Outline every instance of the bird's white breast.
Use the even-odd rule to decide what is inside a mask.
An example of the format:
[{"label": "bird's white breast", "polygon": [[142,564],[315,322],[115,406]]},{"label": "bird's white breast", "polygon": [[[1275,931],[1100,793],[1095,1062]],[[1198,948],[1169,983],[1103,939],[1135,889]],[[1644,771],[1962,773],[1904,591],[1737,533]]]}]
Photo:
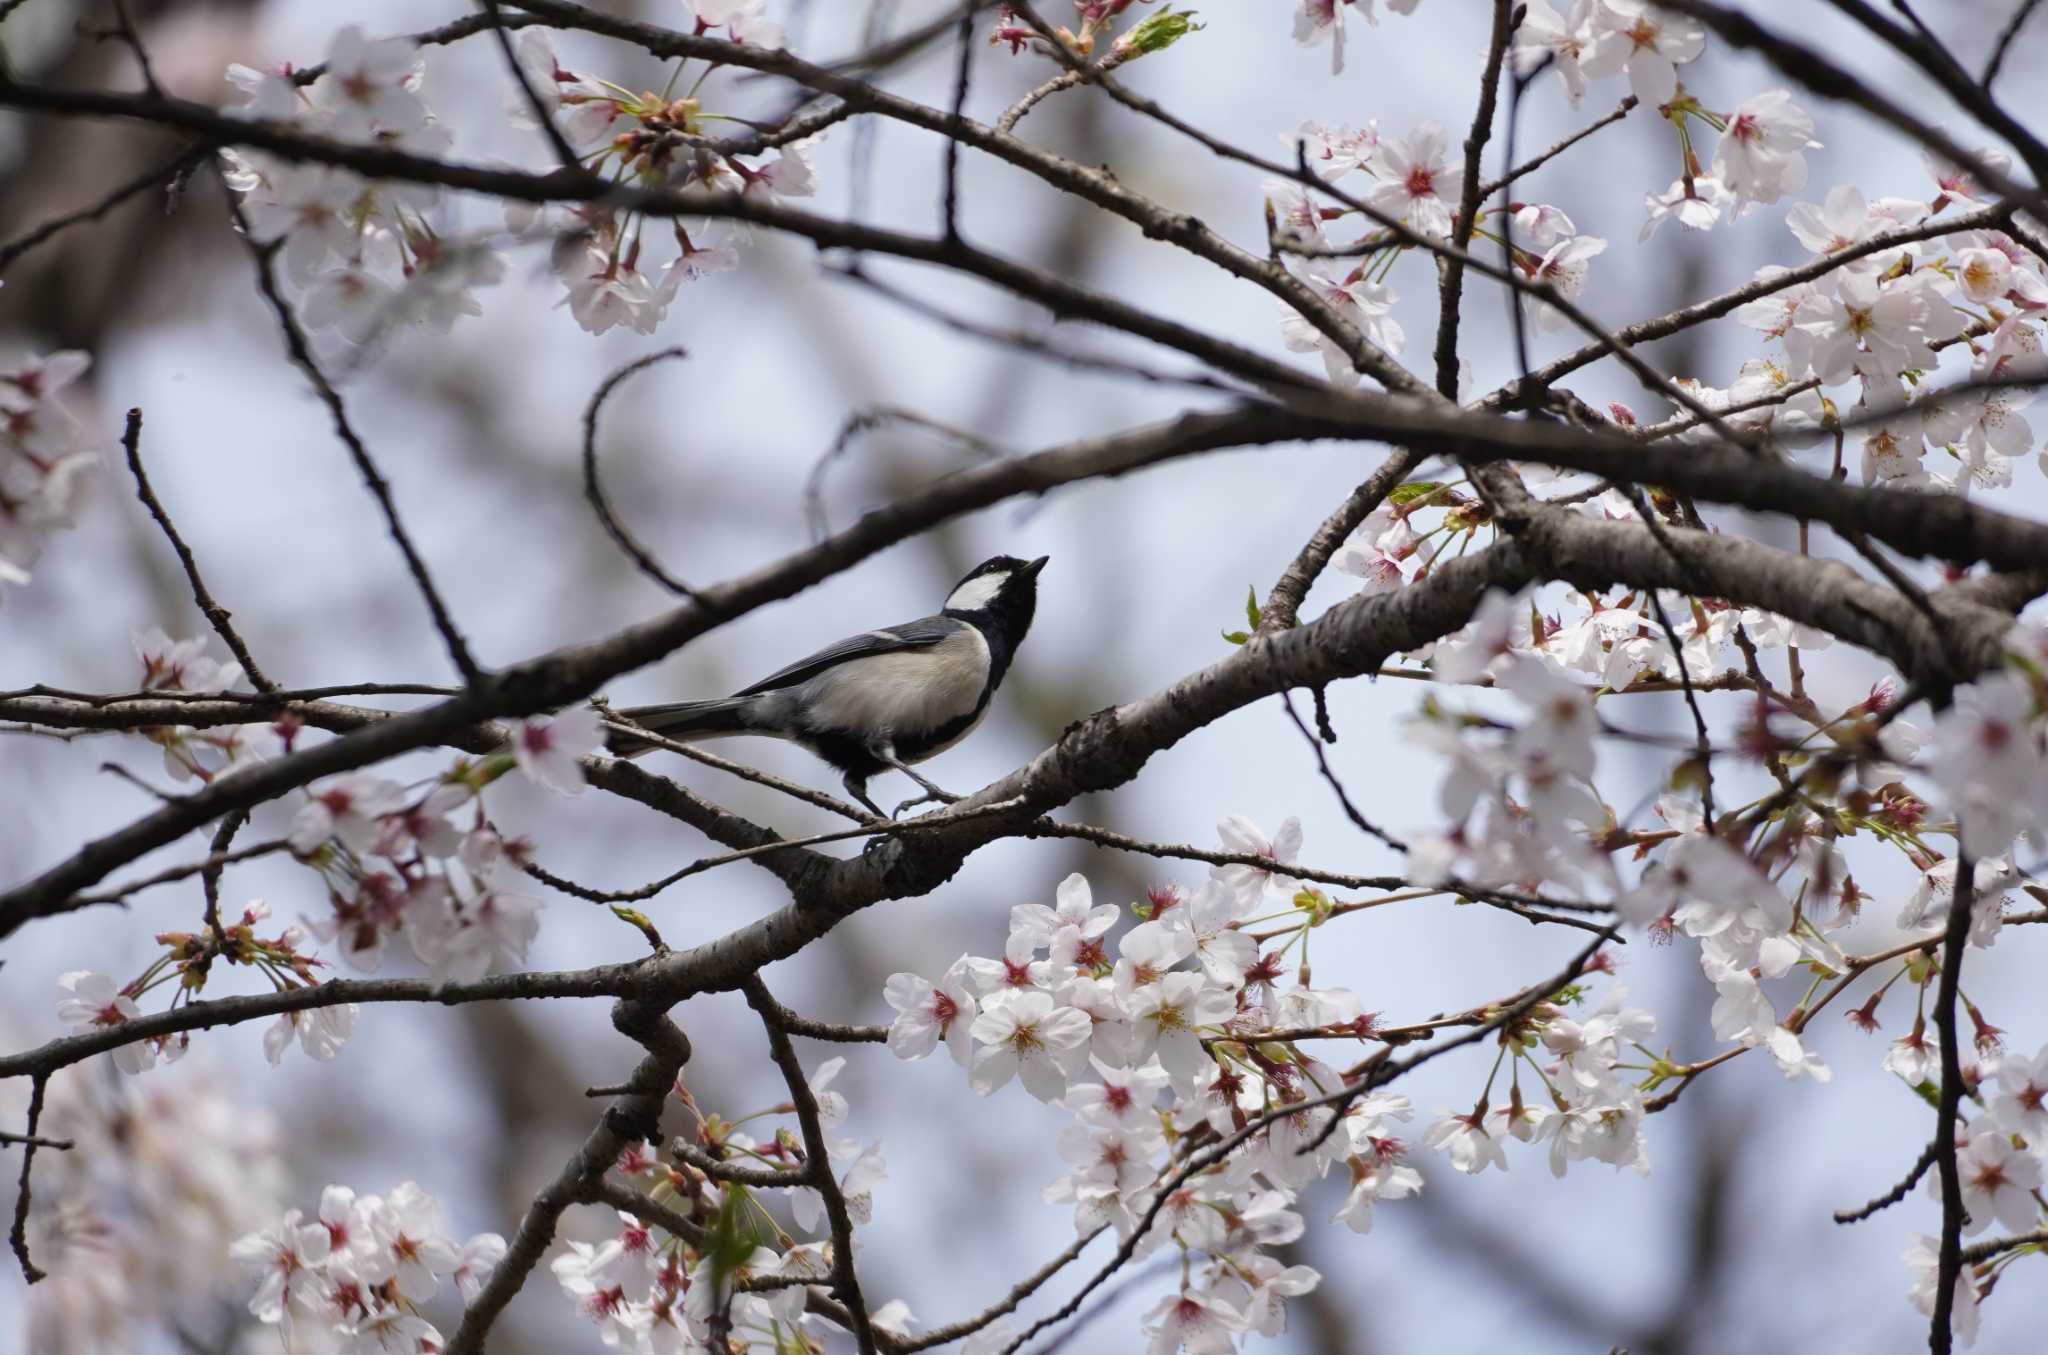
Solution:
[{"label": "bird's white breast", "polygon": [[965,626],[935,646],[851,660],[810,681],[804,702],[813,725],[831,729],[872,731],[877,736],[894,739],[928,731],[971,714],[980,701],[990,669],[989,646],[977,628]]}]

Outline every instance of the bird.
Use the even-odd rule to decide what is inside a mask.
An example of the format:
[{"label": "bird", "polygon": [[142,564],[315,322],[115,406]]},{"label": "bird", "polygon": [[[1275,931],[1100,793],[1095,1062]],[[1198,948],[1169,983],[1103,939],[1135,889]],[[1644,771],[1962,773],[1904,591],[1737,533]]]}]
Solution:
[{"label": "bird", "polygon": [[[842,773],[844,789],[878,818],[883,813],[866,792],[870,778],[886,770],[902,772],[925,792],[897,806],[894,818],[915,805],[963,798],[943,790],[911,767],[953,747],[980,724],[1035,616],[1038,577],[1050,557],[1029,560],[998,554],[975,567],[954,586],[936,615],[851,636],[797,661],[727,698],[644,706],[618,710],[614,714],[647,731],[682,742],[754,734],[794,741]],[[657,746],[622,729],[608,734],[609,749],[618,756],[635,756]]]}]

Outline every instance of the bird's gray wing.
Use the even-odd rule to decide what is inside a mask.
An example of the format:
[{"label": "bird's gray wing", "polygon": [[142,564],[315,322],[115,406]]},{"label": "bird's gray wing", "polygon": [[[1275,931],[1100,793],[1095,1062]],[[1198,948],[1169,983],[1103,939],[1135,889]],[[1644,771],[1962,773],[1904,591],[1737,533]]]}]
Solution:
[{"label": "bird's gray wing", "polygon": [[965,628],[966,623],[941,616],[930,616],[919,620],[863,633],[840,641],[776,672],[735,694],[742,697],[796,686],[836,666],[856,659],[935,646]]}]

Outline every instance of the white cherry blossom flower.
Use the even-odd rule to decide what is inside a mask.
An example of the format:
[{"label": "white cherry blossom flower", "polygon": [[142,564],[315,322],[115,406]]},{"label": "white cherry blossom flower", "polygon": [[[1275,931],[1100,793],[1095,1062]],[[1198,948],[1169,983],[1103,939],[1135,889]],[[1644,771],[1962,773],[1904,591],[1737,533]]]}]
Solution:
[{"label": "white cherry blossom flower", "polygon": [[969,1031],[980,1009],[969,985],[966,957],[960,959],[934,984],[912,973],[896,973],[886,981],[884,998],[899,1014],[889,1028],[887,1040],[891,1052],[901,1059],[912,1060],[927,1057],[943,1039],[956,1064],[967,1067],[971,1050]]},{"label": "white cherry blossom flower", "polygon": [[1299,819],[1289,816],[1270,840],[1248,817],[1233,814],[1218,821],[1216,829],[1225,851],[1269,859],[1271,866],[1254,866],[1235,863],[1211,867],[1211,880],[1235,894],[1250,908],[1266,897],[1291,898],[1300,881],[1276,868],[1295,864],[1304,837]]},{"label": "white cherry blossom flower", "polygon": [[1086,1015],[1071,1008],[1056,1008],[1050,995],[1039,991],[1007,989],[985,998],[971,1028],[974,1040],[983,1047],[975,1050],[970,1080],[977,1093],[988,1096],[1015,1077],[1040,1101],[1054,1101],[1066,1094],[1068,1073],[1075,1055],[1087,1042],[1091,1027]]},{"label": "white cherry blossom flower", "polygon": [[700,32],[724,27],[734,42],[772,49],[782,47],[785,41],[783,26],[765,17],[766,0],[683,0],[685,10],[694,17]]},{"label": "white cherry blossom flower", "polygon": [[1402,220],[1420,233],[1441,238],[1450,235],[1452,211],[1443,194],[1456,185],[1447,160],[1447,136],[1441,124],[1426,120],[1402,140],[1382,143],[1376,172],[1379,176],[1363,200],[1378,210]]},{"label": "white cherry blossom flower", "polygon": [[1363,129],[1334,124],[1326,126],[1312,121],[1303,122],[1293,135],[1281,138],[1291,150],[1297,146],[1313,171],[1323,180],[1334,180],[1357,170],[1371,169],[1379,146],[1377,120],[1370,120]]},{"label": "white cherry blossom flower", "polygon": [[[1921,1235],[1904,1254],[1905,1263],[1914,1276],[1908,1298],[1921,1313],[1931,1315],[1934,1310],[1940,1271],[1940,1244],[1937,1239]],[[1952,1329],[1965,1347],[1974,1347],[1980,1326],[1979,1298],[1970,1266],[1962,1266],[1955,1276],[1951,1315]]]},{"label": "white cherry blossom flower", "polygon": [[1675,67],[1697,59],[1704,47],[1706,31],[1695,19],[1659,9],[1647,0],[1601,0],[1592,17],[1596,34],[1591,53],[1582,62],[1584,74],[1598,79],[1626,71],[1635,96],[1652,110],[1673,101],[1679,85]]},{"label": "white cherry blossom flower", "polygon": [[366,773],[350,773],[329,780],[294,817],[289,837],[291,849],[300,856],[311,855],[332,837],[352,852],[363,853],[372,848],[381,832],[380,817],[403,808],[406,799],[403,787],[393,781]]},{"label": "white cherry blossom flower", "polygon": [[1506,1172],[1508,1165],[1502,1140],[1489,1128],[1484,1116],[1447,1114],[1426,1130],[1424,1141],[1426,1146],[1446,1153],[1454,1169],[1467,1174],[1477,1174],[1491,1164]]},{"label": "white cherry blossom flower", "polygon": [[1112,904],[1094,905],[1090,885],[1084,876],[1077,872],[1065,878],[1057,887],[1055,908],[1039,904],[1015,905],[1011,911],[1011,935],[1023,937],[1035,947],[1047,947],[1063,926],[1075,926],[1083,938],[1092,939],[1101,936],[1114,926],[1120,911]]},{"label": "white cherry blossom flower", "polygon": [[1148,1314],[1146,1355],[1171,1355],[1184,1350],[1189,1355],[1227,1355],[1235,1349],[1235,1338],[1246,1326],[1245,1316],[1212,1293],[1191,1289],[1163,1298]]},{"label": "white cherry blossom flower", "polygon": [[[1391,287],[1365,279],[1363,268],[1344,261],[1314,259],[1295,264],[1294,272],[1325,304],[1359,330],[1367,340],[1391,353],[1400,351],[1405,342],[1405,333],[1390,314],[1396,298]],[[1291,306],[1284,311],[1281,326],[1283,342],[1291,352],[1320,352],[1331,380],[1347,386],[1357,384],[1359,375],[1348,352]]]},{"label": "white cherry blossom flower", "polygon": [[1978,859],[2005,854],[2017,834],[2042,823],[2048,767],[2033,729],[2036,712],[2032,686],[2010,670],[2000,670],[1956,689],[1953,703],[1936,718],[1928,770],[1956,812],[1966,850]]},{"label": "white cherry blossom flower", "polygon": [[[2010,1133],[1997,1124],[1972,1122],[1967,1144],[1959,1154],[1958,1168],[1966,1217],[1962,1230],[1964,1236],[1974,1236],[1987,1230],[1994,1222],[2010,1233],[2026,1233],[2035,1226],[2039,1211],[2032,1193],[2043,1184],[2042,1160],[2032,1152],[2014,1147]],[[1940,1173],[1928,1173],[1929,1194],[1938,1200],[1941,1196]]]},{"label": "white cherry blossom flower", "polygon": [[1996,1071],[1999,1093],[1989,1102],[1989,1110],[1998,1124],[2025,1138],[2031,1147],[2048,1146],[2048,1044],[2031,1059],[2009,1053],[1999,1060]]},{"label": "white cherry blossom flower", "polygon": [[1578,107],[1588,85],[1582,62],[1595,46],[1594,16],[1598,0],[1570,0],[1567,12],[1562,15],[1546,0],[1529,0],[1523,21],[1513,34],[1513,52],[1516,74],[1528,74],[1546,58],[1552,58],[1571,104]]},{"label": "white cherry blossom flower", "polygon": [[[1293,23],[1293,36],[1296,43],[1304,47],[1315,47],[1328,40],[1332,45],[1331,74],[1342,73],[1345,47],[1345,23],[1354,0],[1299,0]],[[1364,11],[1370,19],[1372,15],[1372,0],[1365,0]]]},{"label": "white cherry blossom flower", "polygon": [[458,898],[452,891],[443,890],[434,902],[407,915],[407,927],[416,955],[431,968],[439,983],[474,983],[502,962],[507,967],[525,963],[527,952],[538,931],[539,900],[498,887],[484,887],[469,899]]},{"label": "white cherry blossom flower", "polygon": [[602,721],[593,707],[577,706],[553,716],[531,717],[521,724],[511,743],[518,768],[536,783],[568,796],[580,795],[587,785],[579,761],[604,747]]},{"label": "white cherry blossom flower", "polygon": [[1400,1160],[1397,1140],[1386,1140],[1395,1146],[1383,1154],[1378,1151],[1352,1155],[1347,1161],[1352,1181],[1343,1202],[1330,1221],[1344,1224],[1355,1233],[1364,1234],[1371,1231],[1373,1206],[1380,1200],[1397,1200],[1411,1196],[1421,1191],[1423,1179],[1419,1171]]},{"label": "white cherry blossom flower", "polygon": [[1713,164],[1713,176],[1731,190],[1738,214],[1753,203],[1769,204],[1804,187],[1807,173],[1803,150],[1820,146],[1813,138],[1814,126],[1810,116],[1792,102],[1788,90],[1771,90],[1744,100],[1730,115]]},{"label": "white cherry blossom flower", "polygon": [[1200,1029],[1222,1023],[1236,1007],[1232,996],[1200,973],[1176,972],[1164,975],[1158,982],[1140,987],[1125,1001],[1133,1032],[1131,1058],[1138,1062],[1154,1055],[1178,1085],[1192,1087],[1202,1080],[1212,1061],[1201,1041]]},{"label": "white cherry blossom flower", "polygon": [[358,1004],[337,1004],[329,1006],[282,1014],[265,1032],[263,1044],[266,1058],[273,1065],[280,1064],[285,1050],[295,1037],[307,1056],[319,1061],[329,1061],[336,1057],[353,1033],[359,1013]]}]

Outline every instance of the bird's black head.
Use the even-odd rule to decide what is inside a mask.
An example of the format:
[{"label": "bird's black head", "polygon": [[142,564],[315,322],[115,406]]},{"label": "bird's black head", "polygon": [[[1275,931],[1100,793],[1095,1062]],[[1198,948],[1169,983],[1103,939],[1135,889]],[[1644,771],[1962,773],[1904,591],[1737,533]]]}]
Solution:
[{"label": "bird's black head", "polygon": [[1001,554],[986,561],[967,574],[948,595],[943,607],[944,614],[976,624],[993,646],[1012,652],[1028,631],[1035,612],[1037,577],[1050,557],[1027,561]]}]

